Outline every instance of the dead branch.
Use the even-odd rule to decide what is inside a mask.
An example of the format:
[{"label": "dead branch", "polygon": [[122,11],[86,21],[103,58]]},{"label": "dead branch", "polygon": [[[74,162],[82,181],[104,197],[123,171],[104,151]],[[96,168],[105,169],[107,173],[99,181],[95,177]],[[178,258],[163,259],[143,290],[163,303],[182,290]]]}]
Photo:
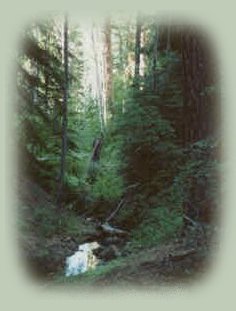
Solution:
[{"label": "dead branch", "polygon": [[186,215],[183,215],[183,218],[190,222],[193,226],[199,229],[200,229],[201,233],[204,234],[204,232],[203,225],[200,223],[195,221]]},{"label": "dead branch", "polygon": [[187,257],[197,253],[196,249],[190,249],[188,250],[184,250],[180,252],[175,253],[171,253],[169,256],[169,259],[173,261],[178,261],[183,259]]},{"label": "dead branch", "polygon": [[[125,202],[124,198],[122,198],[118,205],[106,219],[105,222],[109,222],[117,213],[121,208],[123,205],[124,207],[124,200]],[[138,187],[140,184],[141,183],[137,183],[130,185],[126,187],[125,192],[130,189]]]},{"label": "dead branch", "polygon": [[127,186],[125,190],[126,190],[130,189],[135,188],[141,184],[139,182],[128,186]]},{"label": "dead branch", "polygon": [[200,225],[195,221],[191,219],[191,218],[186,215],[183,215],[183,218],[188,221],[193,225],[196,227],[197,227]]},{"label": "dead branch", "polygon": [[117,207],[115,209],[110,215],[110,216],[107,217],[105,221],[106,222],[110,221],[116,214],[120,209],[122,206],[124,202],[124,199],[122,199],[119,203]]},{"label": "dead branch", "polygon": [[108,224],[108,222],[106,222],[100,226],[102,230],[106,233],[111,234],[123,235],[127,235],[128,233],[129,232],[119,229],[115,228]]}]

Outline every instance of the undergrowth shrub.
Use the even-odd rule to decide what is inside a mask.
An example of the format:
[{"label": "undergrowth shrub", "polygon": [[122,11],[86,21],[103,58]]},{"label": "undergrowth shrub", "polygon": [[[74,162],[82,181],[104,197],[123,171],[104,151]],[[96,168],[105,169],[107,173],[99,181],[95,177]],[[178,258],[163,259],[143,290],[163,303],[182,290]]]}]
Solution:
[{"label": "undergrowth shrub", "polygon": [[[220,164],[215,155],[216,142],[209,140],[200,141],[190,146],[189,151],[191,155],[186,157],[185,163],[180,167],[178,173],[174,176],[170,187],[150,196],[147,196],[147,191],[141,194],[137,194],[133,200],[134,208],[124,212],[127,216],[131,218],[140,213],[141,217],[140,221],[133,229],[131,241],[131,247],[135,248],[155,246],[179,234],[183,228],[184,220],[184,216],[192,217],[196,221],[211,222],[214,220],[211,215],[215,215],[219,197],[219,176]],[[139,202],[138,207],[135,208],[135,202]]]},{"label": "undergrowth shrub", "polygon": [[141,248],[157,246],[164,241],[174,237],[178,232],[182,226],[182,221],[181,213],[177,210],[169,210],[167,206],[160,206],[153,208],[149,210],[148,214],[143,221],[140,226],[139,226],[133,231],[131,241],[131,248]]},{"label": "undergrowth shrub", "polygon": [[120,144],[121,146],[121,141],[117,138],[113,141],[108,137],[104,144],[101,154],[101,158],[96,168],[95,181],[92,185],[91,190],[91,194],[93,198],[98,199],[102,199],[110,201],[116,200],[120,198],[123,192],[124,188],[124,183],[123,176],[119,173],[121,173],[121,169],[124,165],[121,153]]},{"label": "undergrowth shrub", "polygon": [[219,197],[219,183],[220,163],[216,154],[217,142],[209,138],[208,139],[199,141],[191,145],[189,149],[188,159],[181,168],[178,175],[174,178],[172,187],[170,193],[173,198],[177,197],[183,205],[183,212],[194,218],[195,220],[199,220],[212,222],[212,217],[215,213],[217,208]]}]

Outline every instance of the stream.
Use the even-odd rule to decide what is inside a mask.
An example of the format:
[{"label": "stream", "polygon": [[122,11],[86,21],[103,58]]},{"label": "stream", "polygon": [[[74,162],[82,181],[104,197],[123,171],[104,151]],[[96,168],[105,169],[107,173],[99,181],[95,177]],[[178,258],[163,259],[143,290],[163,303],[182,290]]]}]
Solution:
[{"label": "stream", "polygon": [[100,248],[100,245],[96,242],[91,242],[89,243],[85,243],[78,246],[78,249],[73,255],[66,257],[65,274],[66,277],[71,276],[75,276],[86,272],[89,270],[93,269],[98,265],[99,261],[97,257],[93,252],[93,250]]}]

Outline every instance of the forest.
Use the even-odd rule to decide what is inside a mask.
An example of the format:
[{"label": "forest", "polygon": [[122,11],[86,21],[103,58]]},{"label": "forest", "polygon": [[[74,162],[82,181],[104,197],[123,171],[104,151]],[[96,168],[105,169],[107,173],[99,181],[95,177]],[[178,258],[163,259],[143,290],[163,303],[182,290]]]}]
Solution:
[{"label": "forest", "polygon": [[[135,14],[129,17],[112,14],[100,20],[76,21],[66,14],[47,17],[33,22],[22,30],[16,62],[16,77],[17,93],[15,130],[17,134],[18,166],[17,174],[19,250],[28,274],[48,285],[81,286],[157,286],[179,282],[190,282],[208,271],[212,255],[217,247],[217,235],[219,227],[221,150],[221,131],[217,61],[209,37],[195,25],[174,23],[171,19],[162,20],[154,16]],[[75,272],[65,267],[71,262],[73,254],[84,253],[86,248],[86,269]]]}]

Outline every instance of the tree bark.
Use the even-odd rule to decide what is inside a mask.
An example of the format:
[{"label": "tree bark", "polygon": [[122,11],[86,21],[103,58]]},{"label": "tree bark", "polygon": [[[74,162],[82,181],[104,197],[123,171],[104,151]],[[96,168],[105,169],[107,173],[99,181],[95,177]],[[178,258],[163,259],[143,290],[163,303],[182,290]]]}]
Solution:
[{"label": "tree bark", "polygon": [[155,93],[157,90],[157,70],[158,52],[158,31],[157,26],[158,25],[154,24],[154,38],[153,55],[152,72],[153,79],[153,83],[152,88]]},{"label": "tree bark", "polygon": [[[49,71],[47,70],[45,70],[45,87],[44,92],[45,100],[45,104],[48,110],[49,110],[49,88],[50,78]],[[49,34],[46,34],[45,41],[45,49],[47,52],[48,48],[48,42]]]},{"label": "tree bark", "polygon": [[112,60],[111,39],[111,23],[110,18],[107,18],[105,22],[104,29],[104,69],[105,97],[105,101],[106,109],[108,113],[109,117],[113,115],[114,115],[114,110],[112,94],[113,90],[112,89]]},{"label": "tree bark", "polygon": [[141,19],[139,15],[137,18],[136,28],[135,45],[135,66],[134,83],[137,88],[139,84],[140,72],[140,62],[141,44]]},{"label": "tree bark", "polygon": [[68,72],[68,18],[69,17],[65,16],[64,25],[64,77],[63,97],[62,110],[62,134],[61,157],[60,171],[59,182],[57,200],[57,204],[58,208],[62,208],[62,198],[63,190],[65,175],[66,162],[67,144],[67,116],[68,94],[68,79],[69,81]]},{"label": "tree bark", "polygon": [[204,95],[207,84],[207,76],[209,68],[206,58],[205,52],[201,38],[197,34],[190,30],[184,32],[182,35],[182,56],[184,80],[184,86],[183,90],[184,94],[184,105],[183,109],[184,125],[184,145],[191,143],[204,138],[208,135],[208,104]]},{"label": "tree bark", "polygon": [[169,18],[169,22],[167,26],[167,30],[165,31],[167,31],[167,35],[166,48],[166,52],[169,52],[171,48],[171,22]]},{"label": "tree bark", "polygon": [[93,51],[94,54],[95,66],[96,80],[98,96],[98,104],[100,112],[100,120],[101,132],[104,132],[105,124],[106,121],[105,118],[106,113],[105,109],[105,105],[102,94],[102,90],[101,75],[99,71],[99,64],[98,57],[96,49],[96,45],[94,31],[93,29],[91,35]]}]

